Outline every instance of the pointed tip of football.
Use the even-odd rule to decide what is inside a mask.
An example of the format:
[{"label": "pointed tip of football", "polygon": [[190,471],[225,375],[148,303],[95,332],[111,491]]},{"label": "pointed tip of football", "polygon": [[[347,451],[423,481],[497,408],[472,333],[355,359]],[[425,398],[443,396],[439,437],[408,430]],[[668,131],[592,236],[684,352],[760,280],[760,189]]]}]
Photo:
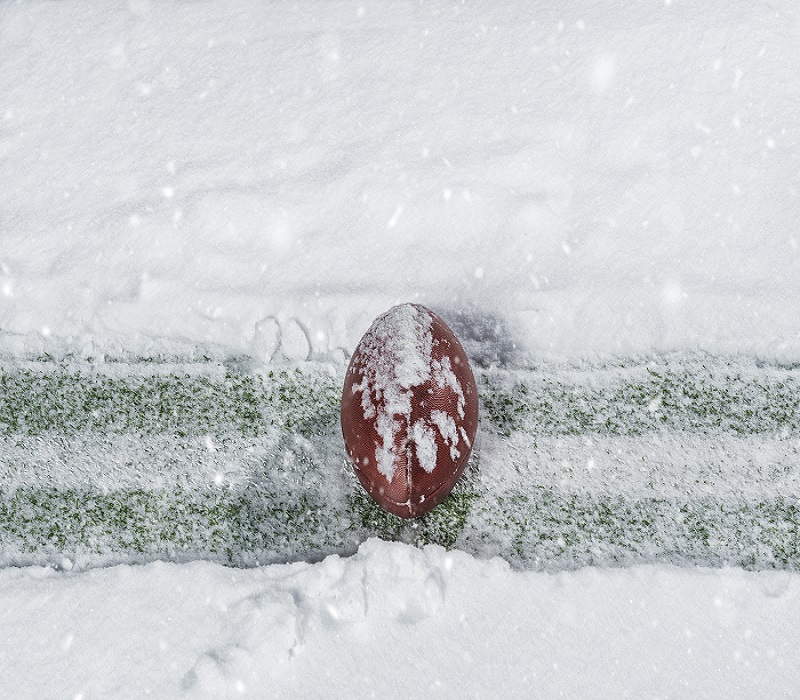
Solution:
[{"label": "pointed tip of football", "polygon": [[478,422],[478,401],[474,376],[463,347],[447,324],[435,313],[418,304],[400,304],[378,317],[361,339],[350,361],[343,388],[341,422],[346,449],[360,482],[373,499],[386,510],[401,517],[410,518],[424,515],[444,500],[464,471],[476,437]]}]

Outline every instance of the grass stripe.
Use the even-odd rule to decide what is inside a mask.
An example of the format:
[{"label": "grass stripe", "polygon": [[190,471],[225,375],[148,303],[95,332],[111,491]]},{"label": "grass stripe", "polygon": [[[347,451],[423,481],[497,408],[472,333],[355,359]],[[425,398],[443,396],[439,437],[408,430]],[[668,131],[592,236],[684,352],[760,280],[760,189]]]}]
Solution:
[{"label": "grass stripe", "polygon": [[520,431],[541,435],[577,435],[591,433],[638,436],[652,431],[689,431],[715,434],[800,433],[800,369],[795,367],[761,366],[750,360],[689,356],[668,358],[620,367],[591,367],[579,370],[497,371],[481,375],[480,395],[487,417],[495,429],[505,435]]},{"label": "grass stripe", "polygon": [[180,436],[233,432],[253,437],[264,436],[275,423],[287,430],[308,433],[328,427],[338,420],[340,392],[337,380],[328,373],[318,371],[282,370],[261,376],[228,371],[221,377],[178,371],[150,374],[144,365],[138,373],[120,376],[109,375],[102,372],[45,365],[41,367],[3,370],[0,374],[0,435],[23,435],[70,434],[74,432],[168,434]]},{"label": "grass stripe", "polygon": [[[479,393],[489,428],[506,435],[518,430],[541,435],[599,433],[619,435],[639,435],[656,430],[746,434],[769,432],[800,433],[800,367],[761,366],[748,360],[689,356],[658,359],[629,366],[479,371]],[[327,428],[338,420],[341,376],[319,365],[254,374],[233,371],[197,373],[197,365],[174,365],[170,372],[158,371],[148,365],[128,365],[129,373],[112,373],[119,365],[66,367],[51,363],[27,363],[24,368],[6,367],[0,370],[0,434],[70,433],[82,430],[119,433],[133,432],[187,435],[210,433],[220,430],[254,436],[263,435],[267,426],[274,424],[306,434]]]},{"label": "grass stripe", "polygon": [[560,493],[553,489],[532,486],[523,490],[511,489],[501,495],[483,497],[477,501],[468,525],[456,542],[460,547],[482,556],[502,555],[520,568],[569,569],[588,564],[625,565],[653,561],[710,566],[734,565],[749,569],[800,568],[800,503],[795,499],[773,498],[753,501],[709,497],[698,500],[645,498],[633,499],[621,495],[600,497],[596,495]]}]

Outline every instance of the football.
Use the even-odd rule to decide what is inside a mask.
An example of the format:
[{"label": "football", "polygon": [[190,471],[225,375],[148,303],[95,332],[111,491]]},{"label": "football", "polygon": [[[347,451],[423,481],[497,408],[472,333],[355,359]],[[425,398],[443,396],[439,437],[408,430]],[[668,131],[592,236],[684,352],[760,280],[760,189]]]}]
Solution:
[{"label": "football", "polygon": [[475,441],[478,425],[478,401],[474,376],[462,345],[448,326],[438,315],[421,305],[406,303],[394,307],[376,319],[359,342],[350,361],[345,378],[342,397],[341,424],[346,450],[359,481],[374,500],[387,511],[405,518],[420,517],[441,503],[462,475]]}]

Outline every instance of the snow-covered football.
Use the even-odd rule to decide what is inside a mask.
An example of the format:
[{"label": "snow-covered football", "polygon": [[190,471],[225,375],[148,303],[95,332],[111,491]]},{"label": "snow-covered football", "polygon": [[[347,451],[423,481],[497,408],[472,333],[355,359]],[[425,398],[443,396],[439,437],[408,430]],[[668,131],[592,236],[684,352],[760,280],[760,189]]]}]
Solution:
[{"label": "snow-covered football", "polygon": [[464,471],[477,433],[478,405],[475,380],[463,347],[447,324],[437,315],[421,305],[407,303],[396,306],[377,318],[360,341],[352,357],[345,377],[342,400],[341,423],[346,449],[360,482],[375,501],[388,511],[402,517],[417,517],[430,511],[447,496]]}]

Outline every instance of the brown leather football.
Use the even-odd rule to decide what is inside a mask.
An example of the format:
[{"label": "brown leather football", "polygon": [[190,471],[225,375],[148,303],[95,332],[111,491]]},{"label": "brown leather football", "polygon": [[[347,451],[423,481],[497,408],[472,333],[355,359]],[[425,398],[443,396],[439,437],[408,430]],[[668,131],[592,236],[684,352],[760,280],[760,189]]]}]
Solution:
[{"label": "brown leather football", "polygon": [[463,473],[476,437],[478,422],[478,404],[475,380],[463,347],[447,324],[435,313],[418,304],[402,304],[394,307],[376,319],[360,341],[351,359],[345,378],[342,398],[341,423],[346,449],[360,482],[376,502],[389,512],[405,518],[417,517],[430,511],[445,498]]}]

